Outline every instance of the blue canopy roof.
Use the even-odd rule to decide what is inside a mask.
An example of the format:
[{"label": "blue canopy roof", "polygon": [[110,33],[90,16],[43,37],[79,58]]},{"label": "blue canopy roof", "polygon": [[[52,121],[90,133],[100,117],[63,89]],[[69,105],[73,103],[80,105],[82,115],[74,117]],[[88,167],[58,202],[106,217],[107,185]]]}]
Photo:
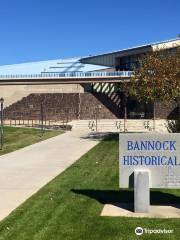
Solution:
[{"label": "blue canopy roof", "polygon": [[69,58],[67,59],[61,59],[45,61],[35,62],[7,65],[0,66],[0,75],[16,75],[31,74],[52,73],[61,73],[80,72],[87,72],[96,71],[107,68],[107,66],[101,66],[89,64],[85,64],[78,61],[82,58]]}]

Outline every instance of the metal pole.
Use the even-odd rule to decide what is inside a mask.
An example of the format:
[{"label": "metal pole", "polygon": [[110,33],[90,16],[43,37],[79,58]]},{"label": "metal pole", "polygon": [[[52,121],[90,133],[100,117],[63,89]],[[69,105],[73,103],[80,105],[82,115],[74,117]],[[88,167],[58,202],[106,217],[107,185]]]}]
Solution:
[{"label": "metal pole", "polygon": [[1,151],[3,149],[4,137],[3,121],[3,107],[4,99],[2,98],[0,99],[1,105]]},{"label": "metal pole", "polygon": [[96,109],[96,113],[95,111],[96,119],[96,133],[98,128],[97,125],[97,106]]},{"label": "metal pole", "polygon": [[124,132],[128,131],[127,130],[126,128],[127,114],[127,98],[125,94],[124,110]]},{"label": "metal pole", "polygon": [[154,99],[153,106],[153,131],[155,131],[156,127],[155,120],[156,122],[156,114],[155,105],[155,101]]},{"label": "metal pole", "polygon": [[155,101],[156,97],[155,99],[155,92],[156,94],[155,89],[155,81],[153,81],[153,87],[154,95],[153,108],[153,131],[157,130],[156,129],[156,108],[155,110],[156,106],[155,103],[156,99]]},{"label": "metal pole", "polygon": [[67,108],[66,115],[66,132],[67,130],[68,118],[69,110]]},{"label": "metal pole", "polygon": [[44,122],[43,113],[43,103],[41,103],[40,111],[41,113],[41,136],[43,136],[43,120]]}]

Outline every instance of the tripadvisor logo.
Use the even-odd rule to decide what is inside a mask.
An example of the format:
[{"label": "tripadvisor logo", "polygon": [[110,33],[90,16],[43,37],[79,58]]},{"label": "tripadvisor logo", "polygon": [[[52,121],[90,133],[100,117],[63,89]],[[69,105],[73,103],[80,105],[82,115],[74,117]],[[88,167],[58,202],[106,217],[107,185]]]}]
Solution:
[{"label": "tripadvisor logo", "polygon": [[135,230],[135,234],[138,235],[142,235],[143,233],[143,228],[139,227],[136,227]]},{"label": "tripadvisor logo", "polygon": [[136,227],[135,229],[135,233],[136,235],[149,234],[170,234],[174,233],[174,230],[172,229],[152,229],[144,228],[144,229],[141,227]]}]

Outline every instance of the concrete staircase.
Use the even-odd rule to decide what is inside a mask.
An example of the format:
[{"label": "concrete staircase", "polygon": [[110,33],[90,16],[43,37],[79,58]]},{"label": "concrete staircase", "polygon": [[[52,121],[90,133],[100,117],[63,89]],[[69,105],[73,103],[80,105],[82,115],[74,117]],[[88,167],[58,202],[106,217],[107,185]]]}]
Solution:
[{"label": "concrete staircase", "polygon": [[[97,127],[96,124],[96,120],[92,119],[93,120],[75,120],[68,123],[73,126],[73,130],[82,130],[92,132],[97,130],[99,132],[125,132],[123,131],[130,132],[152,132],[153,130],[153,120],[151,119],[138,119],[126,120],[125,125],[124,123],[124,119],[103,119],[97,120]],[[155,131],[160,132],[167,132],[167,121],[165,120],[156,120],[155,125]]]}]

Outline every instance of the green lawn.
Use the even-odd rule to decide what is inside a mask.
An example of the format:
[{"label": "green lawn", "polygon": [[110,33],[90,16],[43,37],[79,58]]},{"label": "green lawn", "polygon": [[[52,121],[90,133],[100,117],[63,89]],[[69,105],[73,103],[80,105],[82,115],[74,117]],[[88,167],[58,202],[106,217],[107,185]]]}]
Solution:
[{"label": "green lawn", "polygon": [[[86,154],[78,161],[69,168],[63,173],[57,177],[12,213],[4,220],[0,224],[0,239],[15,240],[72,240],[114,240],[155,239],[180,239],[180,221],[176,219],[163,220],[163,219],[139,219],[116,217],[100,217],[101,211],[105,203],[116,201],[120,201],[124,202],[133,201],[133,192],[130,190],[123,190],[119,191],[118,184],[118,138],[113,138],[108,140],[103,141]],[[152,198],[152,203],[179,202],[180,190],[155,190],[151,192]],[[171,235],[162,234],[150,235],[147,234],[139,237],[135,237],[134,229],[138,226],[149,228],[161,228],[174,229],[175,234]]]},{"label": "green lawn", "polygon": [[43,136],[41,133],[41,130],[32,128],[28,128],[12,127],[4,127],[4,143],[3,150],[0,150],[0,155],[2,155],[16,150],[27,146],[52,137],[60,134],[63,131],[57,130],[53,130],[51,131],[47,130],[43,132]]}]

